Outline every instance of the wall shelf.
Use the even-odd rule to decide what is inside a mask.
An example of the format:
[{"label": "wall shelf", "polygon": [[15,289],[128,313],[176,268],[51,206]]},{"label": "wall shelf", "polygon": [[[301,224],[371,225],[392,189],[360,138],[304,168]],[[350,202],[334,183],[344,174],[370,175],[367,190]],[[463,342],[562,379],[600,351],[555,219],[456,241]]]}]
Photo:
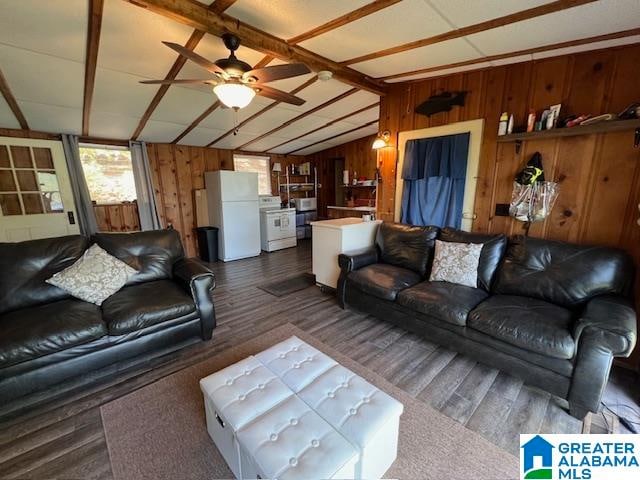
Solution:
[{"label": "wall shelf", "polygon": [[528,140],[538,140],[554,138],[575,136],[629,130],[633,130],[640,127],[640,119],[633,119],[629,120],[621,120],[605,121],[590,125],[567,128],[559,128],[530,132],[515,133],[497,137],[497,143],[521,142]]},{"label": "wall shelf", "polygon": [[341,188],[375,188],[378,186],[376,185],[340,185]]}]

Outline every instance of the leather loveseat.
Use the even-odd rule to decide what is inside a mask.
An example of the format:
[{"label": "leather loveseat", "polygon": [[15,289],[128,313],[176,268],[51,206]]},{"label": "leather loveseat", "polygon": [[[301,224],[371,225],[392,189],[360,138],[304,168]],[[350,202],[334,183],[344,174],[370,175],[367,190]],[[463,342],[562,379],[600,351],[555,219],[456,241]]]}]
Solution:
[{"label": "leather loveseat", "polygon": [[[177,349],[200,338],[210,339],[216,322],[212,296],[215,280],[212,272],[197,261],[185,258],[179,236],[173,229],[135,233],[96,234],[92,239],[77,235],[14,243],[0,243],[0,403],[46,388],[62,381],[132,357],[155,355]],[[76,299],[57,287],[47,284],[44,280],[74,263],[93,242],[98,243],[103,249],[138,270],[122,289],[104,301],[102,307]]]},{"label": "leather loveseat", "polygon": [[[469,233],[447,228],[421,227],[383,223],[378,231],[375,249],[339,256],[341,271],[337,294],[342,307],[347,305],[389,321],[486,364],[518,376],[526,382],[567,400],[571,415],[582,419],[588,411],[598,412],[613,358],[630,356],[636,341],[636,315],[630,295],[634,274],[633,261],[623,252],[613,248],[581,246],[521,236],[488,235]],[[436,239],[449,242],[482,243],[476,288],[443,282],[428,282]]]}]

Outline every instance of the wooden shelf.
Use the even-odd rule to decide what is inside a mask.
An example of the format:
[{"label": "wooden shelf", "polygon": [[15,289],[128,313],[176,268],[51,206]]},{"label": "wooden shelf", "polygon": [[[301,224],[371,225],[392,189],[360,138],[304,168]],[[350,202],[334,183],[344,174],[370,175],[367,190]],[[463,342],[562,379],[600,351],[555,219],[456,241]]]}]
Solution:
[{"label": "wooden shelf", "polygon": [[640,119],[632,119],[630,120],[623,120],[605,121],[591,125],[570,127],[571,128],[559,128],[530,132],[515,133],[497,137],[497,143],[519,142],[523,141],[564,137],[602,133],[629,130],[633,130],[640,127]]},{"label": "wooden shelf", "polygon": [[342,188],[375,188],[378,186],[376,185],[341,185]]}]

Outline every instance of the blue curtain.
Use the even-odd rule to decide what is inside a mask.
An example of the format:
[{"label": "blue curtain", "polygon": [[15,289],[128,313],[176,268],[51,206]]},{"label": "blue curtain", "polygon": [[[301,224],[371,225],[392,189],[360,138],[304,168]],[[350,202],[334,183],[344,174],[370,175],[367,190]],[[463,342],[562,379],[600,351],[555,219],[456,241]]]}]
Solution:
[{"label": "blue curtain", "polygon": [[404,183],[401,212],[401,222],[414,225],[434,225],[440,227],[447,227],[461,228],[462,212],[470,133],[424,139],[410,140],[406,142],[402,175]]}]

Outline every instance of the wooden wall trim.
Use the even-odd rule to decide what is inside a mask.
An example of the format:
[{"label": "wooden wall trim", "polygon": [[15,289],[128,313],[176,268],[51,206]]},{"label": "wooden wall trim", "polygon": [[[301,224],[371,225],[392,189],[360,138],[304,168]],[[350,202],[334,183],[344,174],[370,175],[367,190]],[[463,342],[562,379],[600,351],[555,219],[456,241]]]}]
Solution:
[{"label": "wooden wall trim", "polygon": [[578,6],[590,3],[598,0],[558,0],[538,6],[500,17],[446,32],[441,34],[410,42],[404,44],[363,55],[341,62],[344,65],[350,65],[395,54],[414,49],[482,32],[518,22],[561,11]]},{"label": "wooden wall trim", "polygon": [[0,70],[0,92],[3,96],[10,108],[19,124],[22,129],[27,130],[29,129],[29,125],[16,100],[1,69]]},{"label": "wooden wall trim", "polygon": [[83,106],[82,127],[82,135],[89,135],[89,129],[92,101],[94,89],[101,29],[104,1],[102,0],[90,0],[89,5],[89,14],[85,66]]}]

